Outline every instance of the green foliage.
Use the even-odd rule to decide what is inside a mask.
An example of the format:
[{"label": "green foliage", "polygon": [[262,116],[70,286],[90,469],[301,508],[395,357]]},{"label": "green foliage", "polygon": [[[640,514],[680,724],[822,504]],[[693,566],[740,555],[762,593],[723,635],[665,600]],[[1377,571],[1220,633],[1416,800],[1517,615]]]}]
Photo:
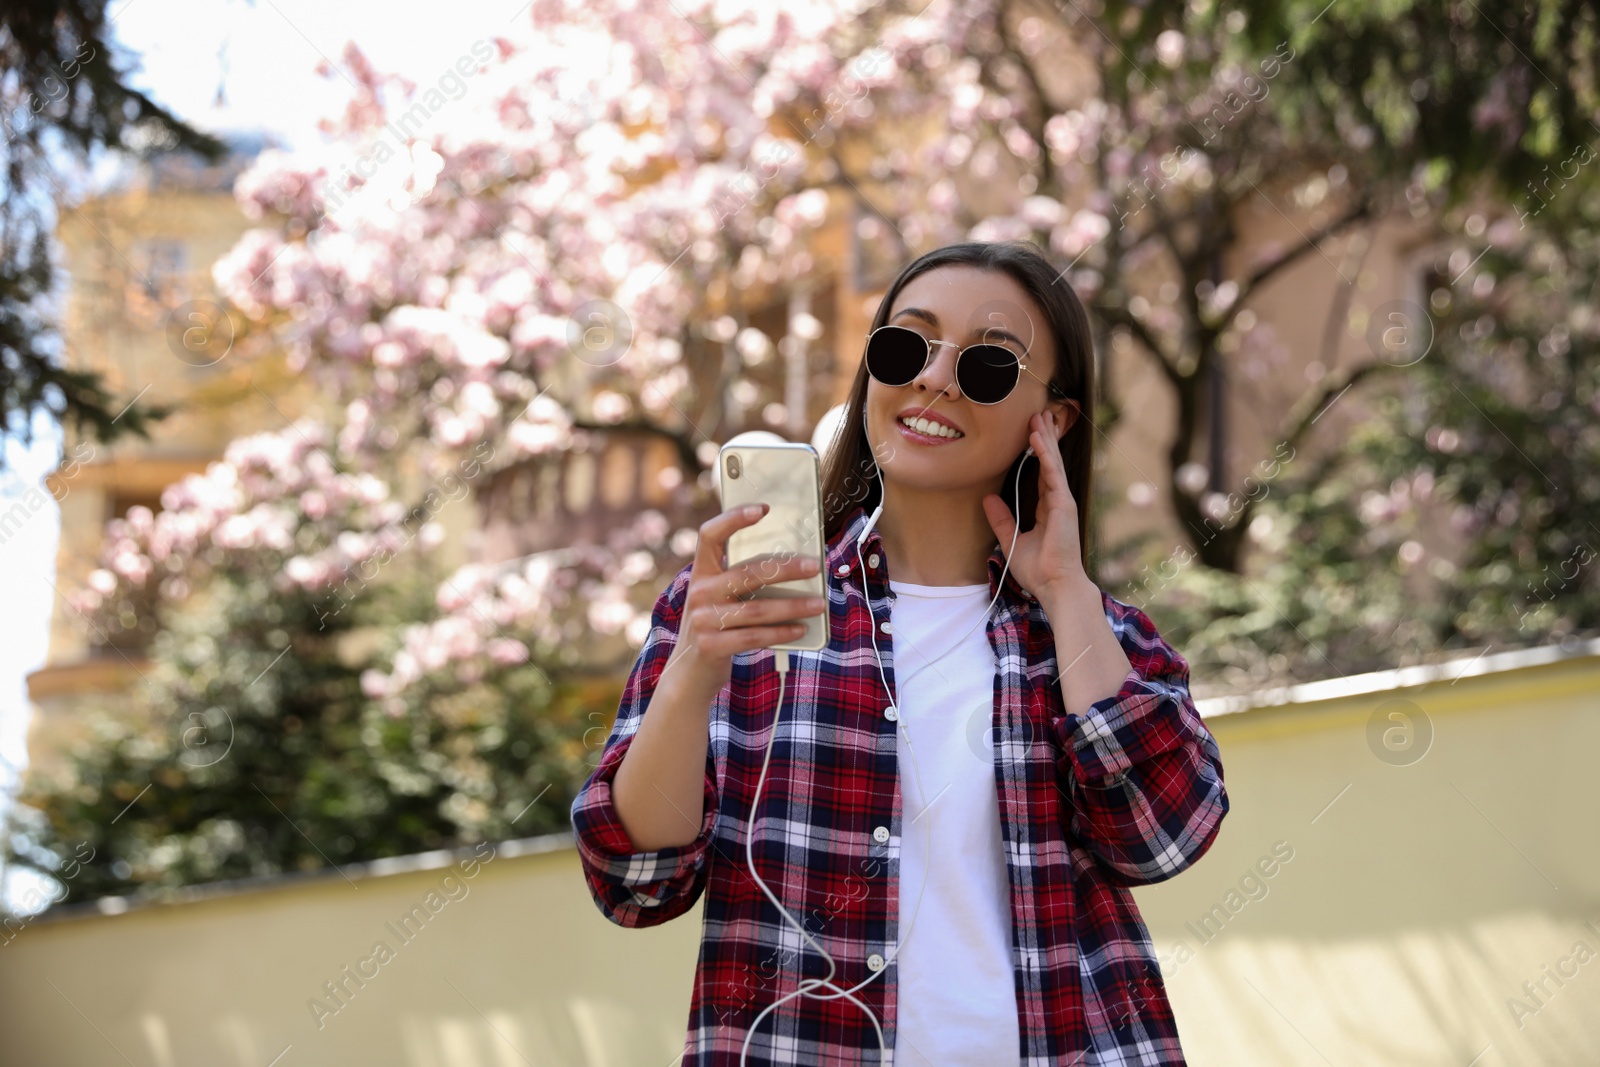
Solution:
[{"label": "green foliage", "polygon": [[8,862],[50,873],[85,843],[94,854],[65,884],[68,902],[113,894],[149,895],[195,883],[311,870],[491,839],[558,831],[586,773],[583,704],[575,682],[554,683],[534,664],[516,665],[499,674],[453,685],[417,686],[398,714],[363,695],[360,673],[383,660],[395,633],[420,614],[438,577],[399,559],[346,610],[331,616],[316,597],[283,593],[274,583],[238,568],[217,573],[199,592],[165,611],[143,679],[131,695],[132,706],[107,706],[64,782],[32,781],[8,830]]},{"label": "green foliage", "polygon": [[1484,238],[1485,220],[1468,218],[1467,240],[1443,252],[1430,275],[1433,347],[1425,358],[1374,380],[1369,401],[1374,413],[1317,470],[1288,470],[1256,507],[1261,534],[1248,573],[1238,576],[1197,565],[1183,548],[1113,594],[1144,606],[1185,653],[1202,688],[1231,691],[1401,666],[1477,649],[1498,651],[1600,634],[1600,383],[1599,238],[1577,199],[1560,224],[1518,230],[1509,218]]},{"label": "green foliage", "polygon": [[1437,4],[1402,1],[1110,0],[1099,20],[1118,29],[1107,92],[1161,90],[1205,114],[1213,99],[1228,101],[1217,122],[1175,126],[1176,136],[1211,153],[1290,175],[1334,173],[1375,205],[1374,220],[1398,211],[1428,225],[1440,251],[1427,283],[1432,346],[1423,361],[1403,368],[1380,365],[1353,387],[1373,417],[1320,459],[1303,458],[1241,512],[1253,536],[1240,574],[1201,565],[1225,557],[1201,542],[1153,558],[1115,595],[1147,606],[1189,656],[1202,683],[1227,691],[1390,667],[1478,648],[1499,649],[1568,639],[1600,628],[1592,560],[1600,548],[1596,363],[1600,210],[1600,17],[1593,3],[1559,4],[1546,0]]},{"label": "green foliage", "polygon": [[1444,3],[1421,0],[1237,0],[1151,0],[1137,3],[1111,0],[1104,19],[1121,28],[1122,71],[1158,69],[1154,42],[1166,30],[1204,41],[1225,36],[1229,47],[1210,61],[1253,67],[1286,41],[1295,56],[1272,86],[1266,102],[1299,137],[1341,135],[1366,169],[1404,179],[1420,167],[1453,194],[1468,193],[1486,177],[1516,196],[1550,164],[1600,138],[1600,6],[1551,0],[1484,0]]},{"label": "green foliage", "polygon": [[1189,660],[1197,693],[1241,691],[1385,668],[1438,650],[1434,626],[1428,625],[1429,600],[1416,594],[1416,579],[1397,561],[1394,544],[1406,534],[1404,528],[1373,531],[1363,522],[1354,503],[1359,488],[1372,477],[1347,455],[1319,472],[1314,485],[1296,484],[1293,464],[1257,505],[1253,525],[1262,532],[1247,573],[1236,574],[1202,565],[1186,545],[1142,570],[1137,579],[1112,594],[1149,612],[1166,638]]},{"label": "green foliage", "polygon": [[[1364,454],[1385,479],[1406,470],[1428,470],[1438,491],[1455,504],[1451,523],[1466,539],[1466,550],[1449,581],[1455,593],[1444,633],[1499,647],[1558,640],[1600,627],[1600,600],[1593,562],[1600,549],[1600,316],[1595,313],[1600,255],[1594,220],[1568,213],[1562,223],[1505,234],[1468,269],[1441,258],[1431,277],[1437,342],[1451,353],[1449,362],[1425,360],[1416,366],[1409,403],[1391,403],[1385,411],[1392,435],[1362,443]],[[1462,243],[1464,260],[1484,241]]]}]

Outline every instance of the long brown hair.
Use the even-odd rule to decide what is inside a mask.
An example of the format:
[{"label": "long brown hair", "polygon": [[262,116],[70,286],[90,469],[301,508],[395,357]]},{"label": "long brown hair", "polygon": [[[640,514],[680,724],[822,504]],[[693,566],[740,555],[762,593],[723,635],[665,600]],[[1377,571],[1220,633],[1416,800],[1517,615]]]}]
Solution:
[{"label": "long brown hair", "polygon": [[[914,277],[941,266],[962,265],[1005,272],[1030,295],[1044,314],[1056,343],[1054,370],[1050,380],[1054,396],[1077,401],[1080,413],[1057,443],[1077,509],[1081,554],[1086,573],[1089,569],[1091,488],[1094,438],[1091,420],[1094,391],[1093,342],[1086,313],[1075,291],[1036,247],[1021,241],[956,243],[928,252],[905,266],[884,293],[869,331],[885,324],[898,293]],[[832,539],[858,504],[870,511],[880,503],[881,491],[863,417],[869,377],[865,366],[864,354],[848,396],[840,429],[823,463],[822,486],[825,538]],[[1021,455],[1007,470],[1000,493],[1024,532],[1032,528],[1037,504],[1037,469],[1023,475],[1019,493],[1014,492]]]}]

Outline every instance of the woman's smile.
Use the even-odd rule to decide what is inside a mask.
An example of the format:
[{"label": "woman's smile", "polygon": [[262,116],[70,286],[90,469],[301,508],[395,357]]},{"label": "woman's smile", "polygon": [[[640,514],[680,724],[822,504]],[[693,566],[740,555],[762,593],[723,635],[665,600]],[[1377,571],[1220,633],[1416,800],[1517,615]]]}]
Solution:
[{"label": "woman's smile", "polygon": [[896,417],[896,424],[904,438],[914,443],[925,445],[944,445],[961,439],[966,435],[947,419],[914,409],[908,409]]}]

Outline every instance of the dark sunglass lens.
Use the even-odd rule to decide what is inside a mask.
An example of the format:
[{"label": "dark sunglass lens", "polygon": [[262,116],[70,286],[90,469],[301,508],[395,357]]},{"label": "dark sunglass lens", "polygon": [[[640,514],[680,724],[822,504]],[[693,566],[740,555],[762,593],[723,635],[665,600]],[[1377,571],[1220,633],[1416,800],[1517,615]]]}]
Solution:
[{"label": "dark sunglass lens", "polygon": [[926,340],[914,331],[900,327],[887,326],[874,331],[869,338],[866,354],[866,362],[869,373],[883,385],[902,386],[910,383],[922,370],[927,361],[928,347]]},{"label": "dark sunglass lens", "polygon": [[1018,357],[1010,350],[998,345],[979,344],[962,351],[957,368],[958,384],[964,396],[980,404],[998,403],[1010,394],[1017,383],[1020,373]]}]

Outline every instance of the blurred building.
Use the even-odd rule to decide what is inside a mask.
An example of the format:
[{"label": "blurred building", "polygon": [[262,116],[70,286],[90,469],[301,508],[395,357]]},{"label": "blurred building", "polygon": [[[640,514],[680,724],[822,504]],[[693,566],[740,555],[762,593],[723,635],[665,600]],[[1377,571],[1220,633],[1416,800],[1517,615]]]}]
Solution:
[{"label": "blurred building", "polygon": [[123,692],[139,674],[152,632],[149,619],[129,618],[114,632],[89,627],[60,594],[81,587],[96,565],[106,522],[140,505],[158,511],[162,489],[220,458],[229,441],[245,434],[278,428],[309,410],[312,392],[286,372],[281,357],[270,357],[247,368],[229,357],[233,323],[221,318],[210,267],[250,225],[231,194],[234,180],[264,146],[258,139],[238,138],[232,154],[214,166],[176,155],[131,168],[109,191],[61,210],[58,235],[69,280],[61,328],[67,365],[101,374],[110,393],[145,406],[172,406],[176,412],[155,425],[148,441],[133,436],[108,445],[79,438],[66,428],[63,464],[47,482],[62,511],[55,583],[57,590],[46,663],[26,679],[34,710],[29,732],[30,774],[53,766],[87,725],[80,709],[87,695]]}]

